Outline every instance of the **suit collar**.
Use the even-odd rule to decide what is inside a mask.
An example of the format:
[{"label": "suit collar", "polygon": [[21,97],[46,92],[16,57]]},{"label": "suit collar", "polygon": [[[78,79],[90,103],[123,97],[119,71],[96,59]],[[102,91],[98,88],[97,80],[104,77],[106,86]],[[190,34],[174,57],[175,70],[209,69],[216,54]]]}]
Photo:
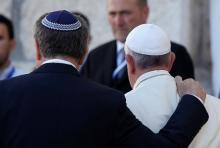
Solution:
[{"label": "suit collar", "polygon": [[33,73],[53,73],[68,74],[72,74],[78,76],[80,76],[78,70],[71,65],[64,64],[62,63],[48,63],[41,65],[41,66],[32,72]]}]

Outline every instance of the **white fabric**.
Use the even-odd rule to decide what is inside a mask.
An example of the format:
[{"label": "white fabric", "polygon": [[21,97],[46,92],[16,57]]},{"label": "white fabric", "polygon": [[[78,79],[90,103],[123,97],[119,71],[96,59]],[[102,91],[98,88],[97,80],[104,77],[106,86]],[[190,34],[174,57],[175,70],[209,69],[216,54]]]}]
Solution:
[{"label": "white fabric", "polygon": [[[126,99],[127,105],[130,109],[141,122],[148,127],[154,132],[157,133],[167,122],[175,110],[180,100],[178,95],[175,81],[173,77],[169,75],[168,71],[159,70],[157,71],[153,71],[146,73],[139,77],[135,85],[134,89],[129,92],[125,95]],[[209,114],[209,118],[208,122],[204,125],[200,131],[194,139],[189,147],[192,148],[220,148],[220,101],[219,99],[209,95],[208,94],[204,105]]]},{"label": "white fabric", "polygon": [[159,71],[153,71],[146,73],[139,77],[134,86],[134,89],[129,92],[125,95],[127,104],[130,109],[143,124],[150,128],[153,132],[157,133],[160,129],[164,127],[164,126],[175,110],[180,99],[177,93],[176,92],[176,84],[173,77],[166,71],[162,70],[157,70]]},{"label": "white fabric", "polygon": [[42,64],[53,63],[58,63],[70,65],[74,67],[75,69],[76,67],[76,66],[70,62],[65,60],[59,59],[50,59],[45,61],[41,64],[44,65]]},{"label": "white fabric", "polygon": [[169,53],[171,50],[171,44],[170,40],[165,32],[159,26],[152,24],[143,24],[134,28],[128,35],[126,39],[125,46],[130,50],[136,53],[147,55],[163,55]]},{"label": "white fabric", "polygon": [[206,100],[204,104],[207,111],[208,111],[209,117],[208,122],[204,125],[200,131],[194,139],[189,147],[190,148],[220,148],[220,100],[214,96],[208,95],[206,97]]}]

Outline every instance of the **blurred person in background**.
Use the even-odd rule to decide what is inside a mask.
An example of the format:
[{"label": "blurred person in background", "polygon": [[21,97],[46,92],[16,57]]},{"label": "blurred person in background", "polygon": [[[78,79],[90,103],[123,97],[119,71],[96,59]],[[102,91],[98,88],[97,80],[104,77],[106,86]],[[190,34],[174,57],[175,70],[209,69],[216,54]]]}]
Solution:
[{"label": "blurred person in background", "polygon": [[8,79],[19,75],[23,74],[22,70],[21,70],[17,68],[13,65],[12,64],[10,59],[10,55],[14,48],[15,48],[16,44],[16,42],[14,36],[14,31],[12,21],[7,18],[4,16],[0,14],[0,80]]},{"label": "blurred person in background", "polygon": [[[115,40],[109,42],[99,46],[90,52],[86,61],[82,68],[81,73],[84,77],[88,78],[102,84],[116,89],[121,91],[125,93],[131,90],[131,87],[129,83],[126,67],[126,62],[124,56],[124,43],[127,36],[130,31],[135,27],[146,22],[148,18],[149,14],[149,8],[147,0],[108,0],[107,3],[108,19],[111,26],[112,30]],[[183,79],[190,78],[194,78],[194,69],[192,61],[185,47],[176,43],[172,42],[171,45],[171,50],[175,53],[176,59],[170,72],[171,75],[174,76],[180,75]]]}]

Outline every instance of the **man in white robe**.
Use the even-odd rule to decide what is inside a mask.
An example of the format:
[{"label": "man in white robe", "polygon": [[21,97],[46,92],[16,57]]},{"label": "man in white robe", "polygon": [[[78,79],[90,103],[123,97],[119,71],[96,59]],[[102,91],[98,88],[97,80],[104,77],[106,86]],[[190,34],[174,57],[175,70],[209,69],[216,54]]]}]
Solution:
[{"label": "man in white robe", "polygon": [[[147,126],[156,133],[163,128],[175,110],[180,100],[180,97],[177,91],[176,83],[174,78],[169,74],[169,72],[175,59],[175,55],[170,51],[170,41],[166,34],[162,29],[155,25],[151,24],[143,24],[133,29],[129,34],[126,40],[125,45],[125,50],[128,70],[129,80],[133,90],[132,90],[126,94],[126,99],[127,105],[140,121]],[[219,99],[209,95],[208,94],[204,103],[209,115],[209,120],[203,127],[194,139],[189,147],[192,148],[220,148],[220,101]],[[190,79],[185,81],[191,81]]]}]

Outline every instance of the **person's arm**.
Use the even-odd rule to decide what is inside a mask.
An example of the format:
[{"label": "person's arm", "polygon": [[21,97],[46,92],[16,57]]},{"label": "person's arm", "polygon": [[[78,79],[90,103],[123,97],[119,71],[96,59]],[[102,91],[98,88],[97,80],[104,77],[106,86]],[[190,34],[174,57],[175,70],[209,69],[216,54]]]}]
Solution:
[{"label": "person's arm", "polygon": [[150,129],[146,127],[138,121],[126,106],[125,100],[123,104],[122,103],[118,112],[118,122],[116,130],[116,138],[115,136],[116,146],[114,147],[123,148],[151,148],[149,147],[156,148],[176,148],[187,147],[192,141],[194,136],[198,133],[199,129],[203,126],[208,119],[208,115],[204,107],[200,101],[194,97],[189,95],[185,95],[181,100],[176,110],[166,125],[158,134],[154,134]]},{"label": "person's arm", "polygon": [[[202,103],[195,97],[191,95],[184,95],[181,100],[176,110],[166,125],[158,134],[154,134],[150,129],[141,124],[130,111],[126,106],[125,99],[124,97],[121,98],[121,102],[118,108],[118,114],[117,123],[115,131],[116,132],[115,139],[115,147],[122,148],[144,148],[148,147],[157,148],[184,148],[188,146],[191,142],[196,134],[198,133],[200,129],[205,123],[208,119],[208,115]],[[177,89],[182,90],[183,94],[187,92],[188,93],[193,94],[197,96],[203,100],[205,99],[205,94],[203,89],[198,86],[194,83],[187,83],[186,86],[184,82],[178,86],[182,87]]]}]

